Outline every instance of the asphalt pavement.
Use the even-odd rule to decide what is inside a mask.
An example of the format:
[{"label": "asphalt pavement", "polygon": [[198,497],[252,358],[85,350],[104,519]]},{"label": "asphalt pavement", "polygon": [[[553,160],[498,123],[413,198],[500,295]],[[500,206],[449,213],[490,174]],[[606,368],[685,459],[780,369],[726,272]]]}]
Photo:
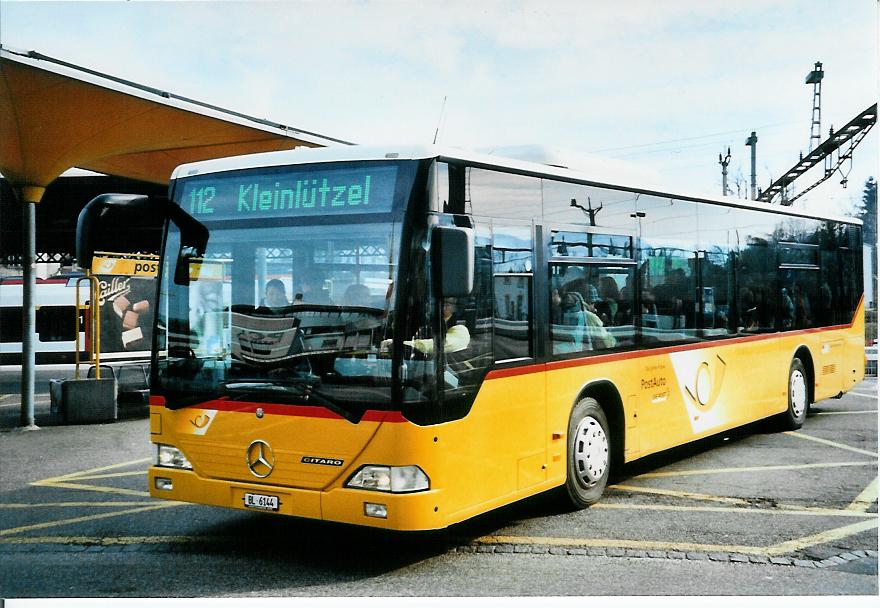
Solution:
[{"label": "asphalt pavement", "polygon": [[[50,379],[73,379],[75,375],[75,365],[58,364],[37,366],[35,372],[35,384],[34,415],[36,427],[48,427],[66,425],[65,417],[60,408],[52,406],[50,395]],[[0,366],[0,430],[11,430],[23,426],[21,406],[21,366]],[[117,417],[121,420],[146,417],[149,408],[138,406],[130,406],[122,402],[118,408]],[[84,365],[81,369],[81,377],[85,377],[89,367]]]},{"label": "asphalt pavement", "polygon": [[[761,422],[631,463],[599,504],[584,511],[563,511],[551,495],[540,495],[436,533],[398,534],[335,524],[155,500],[145,491],[146,470],[153,457],[146,417],[137,417],[108,424],[43,426],[37,431],[17,431],[14,424],[0,430],[0,597],[243,597],[701,595],[847,595],[848,605],[877,594],[877,384],[875,378],[859,385],[842,399],[817,403],[802,430],[784,434]],[[48,410],[48,402],[38,410],[38,423]]]}]

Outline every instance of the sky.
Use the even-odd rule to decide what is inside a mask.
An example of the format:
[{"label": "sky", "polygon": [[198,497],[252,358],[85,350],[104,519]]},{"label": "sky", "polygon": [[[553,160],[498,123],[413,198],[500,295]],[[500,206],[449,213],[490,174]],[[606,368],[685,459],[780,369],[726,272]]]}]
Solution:
[{"label": "sky", "polygon": [[[730,188],[746,197],[751,163],[745,140],[757,131],[757,186],[765,188],[808,152],[814,89],[803,82],[817,60],[823,62],[822,137],[868,108],[878,97],[878,0],[607,0],[440,1],[344,0],[268,2],[57,2],[0,0],[0,45],[32,51],[256,117],[360,144],[430,144],[439,126],[438,144],[488,151],[534,144],[552,150],[556,159],[598,156],[635,166],[642,175],[686,193],[721,194],[720,154],[730,149]],[[878,133],[873,129],[842,168],[850,186],[843,190],[839,173],[795,204],[801,208],[843,214],[860,201],[866,178],[878,175]],[[819,167],[795,185],[801,190],[820,177]]]}]

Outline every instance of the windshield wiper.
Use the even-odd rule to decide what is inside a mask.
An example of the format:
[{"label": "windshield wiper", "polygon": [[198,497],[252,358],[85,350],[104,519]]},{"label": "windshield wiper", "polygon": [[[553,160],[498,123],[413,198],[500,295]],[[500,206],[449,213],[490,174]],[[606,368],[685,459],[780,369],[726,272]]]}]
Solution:
[{"label": "windshield wiper", "polygon": [[307,402],[311,402],[326,408],[353,423],[358,423],[360,418],[353,412],[346,409],[328,397],[322,392],[316,390],[315,385],[319,383],[320,379],[310,380],[278,380],[254,379],[252,380],[237,380],[221,383],[221,387],[227,391],[258,392],[266,392],[279,391],[301,397]]}]

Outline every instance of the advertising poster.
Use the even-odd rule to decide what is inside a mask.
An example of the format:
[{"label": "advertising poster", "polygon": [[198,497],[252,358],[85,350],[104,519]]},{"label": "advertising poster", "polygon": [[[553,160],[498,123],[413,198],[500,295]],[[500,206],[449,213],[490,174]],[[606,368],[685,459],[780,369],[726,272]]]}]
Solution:
[{"label": "advertising poster", "polygon": [[99,302],[100,312],[101,352],[110,353],[136,351],[148,351],[151,345],[152,333],[152,316],[154,308],[155,279],[149,278],[97,275],[100,283],[100,297]]},{"label": "advertising poster", "polygon": [[151,349],[157,261],[151,260],[96,258],[93,263],[94,275],[99,281],[100,288],[99,303],[101,353],[109,353],[147,351]]}]

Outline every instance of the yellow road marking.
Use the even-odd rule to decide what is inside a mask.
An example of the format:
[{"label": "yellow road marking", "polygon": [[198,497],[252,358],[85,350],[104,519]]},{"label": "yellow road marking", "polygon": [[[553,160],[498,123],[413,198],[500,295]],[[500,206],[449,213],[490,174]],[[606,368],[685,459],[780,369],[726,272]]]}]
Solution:
[{"label": "yellow road marking", "polygon": [[642,541],[618,539],[589,539],[546,537],[507,536],[489,535],[472,540],[476,544],[508,544],[531,545],[546,545],[576,547],[614,547],[626,549],[695,551],[740,553],[761,555],[767,552],[765,548],[753,546],[725,545],[719,545],[692,543],[682,543],[663,541]]},{"label": "yellow road marking", "polygon": [[595,504],[590,508],[601,509],[672,511],[714,512],[723,513],[754,514],[771,515],[810,516],[865,517],[872,514],[850,510],[844,510],[788,506],[783,506],[779,508],[754,508],[666,505],[611,503],[600,503]]},{"label": "yellow road marking", "polygon": [[875,478],[854,500],[847,508],[847,510],[866,513],[870,507],[878,500],[878,478]]},{"label": "yellow road marking", "polygon": [[875,517],[872,519],[825,531],[809,536],[784,542],[767,548],[766,550],[767,554],[772,556],[779,555],[805,549],[808,547],[839,540],[873,528],[878,528],[878,519]]},{"label": "yellow road marking", "polygon": [[82,476],[78,476],[71,478],[67,478],[65,479],[77,480],[75,481],[87,480],[102,479],[123,477],[130,476],[139,476],[148,474],[146,470],[140,470],[138,471],[134,471],[94,475]]},{"label": "yellow road marking", "polygon": [[[668,490],[653,488],[615,484],[607,487],[611,489],[623,489],[636,492],[669,496],[680,498],[717,502],[745,506],[751,508],[713,508],[707,507],[655,505],[643,505],[628,503],[598,503],[591,508],[636,509],[640,508],[660,510],[685,510],[753,513],[757,512],[794,515],[850,516],[856,509],[848,508],[843,510],[814,507],[807,507],[796,505],[779,504],[764,508],[755,508],[751,502],[743,499],[710,495],[683,491]],[[862,517],[867,508],[859,512]],[[876,500],[876,484],[875,490],[874,500]]]},{"label": "yellow road marking", "polygon": [[11,396],[7,394],[3,394],[5,395],[0,395],[0,402],[1,402],[9,398]]},{"label": "yellow road marking", "polygon": [[32,482],[32,486],[74,489],[132,496],[149,497],[149,492],[145,491],[88,484],[74,483],[75,481],[145,475],[146,471],[142,470],[111,473],[103,473],[101,472],[151,462],[151,458],[146,458],[98,467]]},{"label": "yellow road marking", "polygon": [[127,507],[154,504],[154,501],[118,501],[96,502],[78,502],[70,501],[68,502],[40,503],[0,503],[0,509],[21,509],[44,508],[75,507]]},{"label": "yellow road marking", "polygon": [[[61,476],[40,480],[42,482],[51,481],[61,481],[79,477],[82,476],[109,470],[116,469],[143,463],[151,462],[152,458],[145,458],[90,469],[67,474]],[[39,484],[40,482],[33,482]]]},{"label": "yellow road marking", "polygon": [[755,472],[781,470],[798,470],[803,469],[826,468],[861,466],[877,466],[877,461],[866,461],[864,462],[842,462],[822,463],[795,465],[776,465],[753,467],[742,467],[711,469],[702,469],[649,473],[641,474],[632,479],[641,479],[684,476]]},{"label": "yellow road marking", "polygon": [[609,485],[608,489],[613,489],[660,495],[691,499],[717,502],[731,504],[747,505],[752,504],[747,501],[741,499],[729,497],[724,497],[685,491],[679,491],[619,484]]},{"label": "yellow road marking", "polygon": [[86,522],[155,510],[181,505],[186,503],[173,502],[163,503],[137,508],[79,517],[52,521],[0,530],[0,536],[8,536],[18,534],[29,531],[70,524]]},{"label": "yellow road marking", "polygon": [[32,482],[31,485],[43,487],[62,488],[83,490],[131,496],[148,497],[150,496],[149,492],[134,490],[123,488],[117,488],[105,486],[100,486],[59,481],[43,481],[39,482]]},{"label": "yellow road marking", "polygon": [[816,442],[852,452],[877,457],[877,451],[870,451],[857,448],[820,438],[805,434],[792,431],[786,431],[785,434],[791,436]]},{"label": "yellow road marking", "polygon": [[844,415],[867,414],[877,414],[879,410],[860,410],[858,411],[845,411],[823,412],[818,412],[814,415],[822,416],[823,415]]}]

